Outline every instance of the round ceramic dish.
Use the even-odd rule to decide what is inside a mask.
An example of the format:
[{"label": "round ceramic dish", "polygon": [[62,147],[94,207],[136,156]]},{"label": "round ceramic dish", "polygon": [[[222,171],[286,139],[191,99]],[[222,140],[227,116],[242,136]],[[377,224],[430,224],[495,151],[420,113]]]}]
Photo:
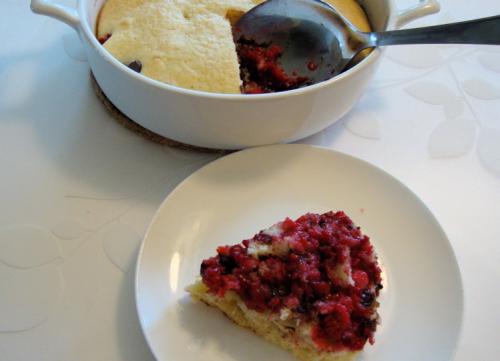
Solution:
[{"label": "round ceramic dish", "polygon": [[[310,86],[286,92],[254,95],[232,94],[221,94],[190,90],[162,83],[137,73],[115,59],[95,38],[95,26],[100,9],[106,0],[79,0],[76,10],[44,0],[31,0],[31,7],[34,12],[50,16],[66,23],[76,30],[83,44],[93,73],[100,87],[113,104],[128,117],[151,131],[180,142],[207,148],[234,149],[269,144],[295,141],[320,131],[338,120],[351,109],[363,92],[375,71],[380,58],[380,50],[372,51],[363,61],[347,71],[329,80]],[[415,7],[398,12],[393,0],[358,0],[366,12],[375,31],[398,28],[414,19],[439,11],[439,4],[434,0],[421,0]]]}]

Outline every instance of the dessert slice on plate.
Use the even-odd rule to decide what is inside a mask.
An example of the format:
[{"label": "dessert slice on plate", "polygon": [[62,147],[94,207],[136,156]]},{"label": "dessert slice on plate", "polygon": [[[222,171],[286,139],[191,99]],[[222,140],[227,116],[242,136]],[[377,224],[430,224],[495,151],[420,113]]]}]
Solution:
[{"label": "dessert slice on plate", "polygon": [[207,259],[202,262],[200,271],[201,279],[187,289],[193,297],[220,310],[238,325],[250,329],[267,340],[291,352],[300,360],[313,361],[352,360],[367,342],[373,343],[375,330],[379,321],[377,297],[381,288],[381,272],[376,255],[369,240],[343,211],[320,214],[307,213],[294,221],[288,218],[257,234],[253,238],[236,245],[218,247],[216,256]]}]

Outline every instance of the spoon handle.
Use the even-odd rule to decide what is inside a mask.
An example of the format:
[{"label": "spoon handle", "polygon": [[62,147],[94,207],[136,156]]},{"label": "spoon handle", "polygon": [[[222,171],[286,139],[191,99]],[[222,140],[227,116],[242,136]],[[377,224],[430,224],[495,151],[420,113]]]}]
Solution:
[{"label": "spoon handle", "polygon": [[420,28],[382,32],[374,32],[369,34],[370,43],[375,46],[406,44],[442,44],[446,43],[461,44],[495,44],[500,45],[500,15],[496,16],[461,22]]}]

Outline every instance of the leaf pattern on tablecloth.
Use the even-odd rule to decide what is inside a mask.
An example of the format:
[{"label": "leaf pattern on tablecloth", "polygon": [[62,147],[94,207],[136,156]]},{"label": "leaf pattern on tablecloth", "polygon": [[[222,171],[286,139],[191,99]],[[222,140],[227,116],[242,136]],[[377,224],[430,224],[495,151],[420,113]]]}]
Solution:
[{"label": "leaf pattern on tablecloth", "polygon": [[459,116],[463,113],[465,107],[463,98],[458,95],[449,87],[440,83],[432,81],[421,81],[414,83],[405,88],[406,92],[415,98],[423,102],[433,105],[439,105],[443,107],[443,110],[447,118],[455,118]]},{"label": "leaf pattern on tablecloth", "polygon": [[456,102],[458,97],[456,93],[451,89],[447,86],[437,82],[433,81],[420,81],[412,84],[405,88],[406,92],[415,98],[426,103],[433,105],[440,105],[444,106],[448,104],[452,104]]},{"label": "leaf pattern on tablecloth", "polygon": [[395,46],[386,50],[386,57],[399,64],[405,66],[419,69],[423,69],[435,67],[444,62],[444,58],[441,52],[435,47],[427,47],[427,48],[412,46]]},{"label": "leaf pattern on tablecloth", "polygon": [[438,124],[431,134],[428,143],[428,151],[430,156],[434,158],[455,157],[465,154],[470,151],[474,143],[476,132],[476,126],[473,120],[465,118],[461,118],[457,119],[444,121]]},{"label": "leaf pattern on tablecloth", "polygon": [[113,223],[109,230],[108,229],[103,238],[103,248],[110,261],[119,269],[124,272],[132,270],[142,238],[135,230],[120,222]]},{"label": "leaf pattern on tablecloth", "polygon": [[121,199],[117,200],[109,199],[98,199],[77,195],[66,195],[71,206],[71,214],[80,227],[87,232],[93,232],[97,231],[106,225],[116,220],[130,209],[134,203],[129,199]]},{"label": "leaf pattern on tablecloth", "polygon": [[68,56],[73,59],[80,62],[87,62],[87,57],[83,45],[76,32],[70,30],[70,32],[62,36],[63,41],[64,49]]},{"label": "leaf pattern on tablecloth", "polygon": [[60,299],[64,286],[62,275],[59,269],[53,265],[42,266],[35,269],[21,270],[8,267],[0,263],[0,310],[2,310],[2,315],[0,318],[0,332],[15,332],[27,330],[35,327],[41,324],[49,317],[51,312],[57,305]]},{"label": "leaf pattern on tablecloth", "polygon": [[500,54],[500,48],[496,45],[482,45],[481,48],[483,51],[492,54]]},{"label": "leaf pattern on tablecloth", "polygon": [[380,123],[377,114],[380,109],[380,105],[376,98],[374,98],[368,95],[363,95],[356,105],[354,111],[347,114],[344,118],[343,123],[347,130],[348,130],[353,134],[366,139],[380,139],[381,137]]},{"label": "leaf pattern on tablecloth", "polygon": [[498,72],[500,73],[500,54],[493,53],[489,52],[480,52],[477,58],[479,63],[486,68],[493,71]]},{"label": "leaf pattern on tablecloth", "polygon": [[40,266],[54,261],[60,257],[60,248],[57,240],[47,229],[32,225],[8,225],[0,228],[0,261],[11,267],[26,269]]},{"label": "leaf pattern on tablecloth", "polygon": [[381,135],[379,123],[378,119],[373,115],[368,112],[364,111],[358,111],[348,114],[345,118],[344,125],[350,132],[358,136],[369,139],[380,139]]},{"label": "leaf pattern on tablecloth", "polygon": [[455,99],[451,99],[450,101],[443,105],[446,118],[451,119],[455,118],[459,116],[464,112],[465,108],[465,103],[462,97],[456,97]]},{"label": "leaf pattern on tablecloth", "polygon": [[465,80],[462,84],[464,91],[469,95],[476,98],[484,100],[493,100],[500,99],[500,87],[497,86],[485,80],[477,78],[470,78]]},{"label": "leaf pattern on tablecloth", "polygon": [[74,219],[65,219],[55,225],[51,230],[54,235],[63,240],[71,240],[79,238],[87,232],[81,225],[81,224]]},{"label": "leaf pattern on tablecloth", "polygon": [[486,168],[497,176],[500,176],[500,129],[483,127],[479,134],[477,148],[478,155],[481,162]]},{"label": "leaf pattern on tablecloth", "polygon": [[62,256],[65,258],[70,256],[85,240],[87,236],[91,234],[91,232],[87,230],[75,219],[68,218],[62,220],[52,227],[51,230],[52,234],[58,238]]}]

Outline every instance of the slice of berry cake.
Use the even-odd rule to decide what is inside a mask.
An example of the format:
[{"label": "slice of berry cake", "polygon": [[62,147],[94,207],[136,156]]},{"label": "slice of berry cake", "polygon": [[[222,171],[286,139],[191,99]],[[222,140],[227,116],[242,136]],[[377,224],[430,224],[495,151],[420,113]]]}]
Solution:
[{"label": "slice of berry cake", "polygon": [[204,260],[201,265],[201,279],[187,289],[193,297],[219,309],[238,325],[248,328],[269,341],[292,352],[301,360],[316,361],[350,360],[368,343],[374,343],[374,333],[379,322],[377,297],[381,288],[381,272],[374,249],[369,240],[343,211],[320,214],[307,213],[294,221],[288,218],[257,234],[253,238],[236,245],[218,247],[216,256]]}]

